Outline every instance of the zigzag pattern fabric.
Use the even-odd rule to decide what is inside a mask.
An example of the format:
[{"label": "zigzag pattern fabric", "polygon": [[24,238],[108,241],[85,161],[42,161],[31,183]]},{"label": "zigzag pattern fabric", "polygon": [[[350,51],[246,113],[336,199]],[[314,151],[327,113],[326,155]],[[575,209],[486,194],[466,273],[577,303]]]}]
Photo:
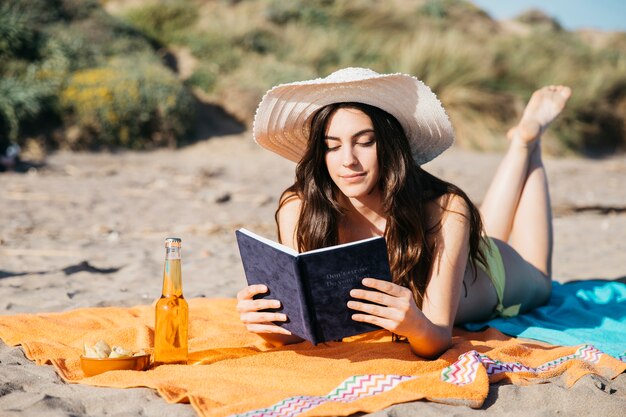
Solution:
[{"label": "zigzag pattern fabric", "polygon": [[[270,407],[251,411],[247,413],[234,415],[230,417],[295,417],[315,407],[331,401],[347,403],[358,399],[383,393],[392,389],[402,382],[416,378],[411,376],[373,374],[349,377],[335,389],[325,396],[299,396],[286,399]],[[572,354],[547,362],[537,367],[530,367],[517,362],[502,362],[491,358],[474,350],[469,351],[461,355],[457,361],[443,370],[441,374],[441,379],[446,382],[460,386],[469,384],[475,381],[478,370],[481,365],[485,367],[488,376],[495,375],[506,372],[512,373],[527,372],[537,374],[548,371],[570,360],[581,360],[593,364],[597,364],[604,353],[590,345],[583,345]],[[626,356],[617,358],[624,361]]]},{"label": "zigzag pattern fabric", "polygon": [[325,396],[302,396],[292,397],[278,403],[270,407],[253,411],[243,414],[234,415],[231,417],[294,417],[307,411],[315,407],[330,401],[346,403],[362,398],[379,394],[390,390],[394,388],[400,383],[415,378],[410,376],[372,374],[368,375],[363,375],[353,376],[345,380],[335,389]]},{"label": "zigzag pattern fabric", "polygon": [[[270,407],[236,415],[231,417],[295,417],[315,407],[330,401],[347,403],[361,398],[378,394],[393,389],[400,383],[415,378],[410,376],[392,375],[361,375],[348,378],[326,396],[299,396],[286,399]],[[488,376],[494,375],[505,372],[530,372],[536,374],[545,372],[571,360],[581,360],[594,364],[599,362],[603,352],[590,345],[583,345],[572,354],[547,362],[537,367],[530,367],[517,362],[503,362],[495,360],[474,350],[467,352],[460,356],[458,361],[443,370],[441,376],[443,381],[457,385],[465,385],[475,381],[478,370],[481,365],[485,367]]]},{"label": "zigzag pattern fabric", "polygon": [[480,363],[486,368],[487,375],[490,376],[505,372],[530,372],[535,374],[548,371],[570,360],[579,359],[591,363],[598,363],[603,353],[591,345],[582,345],[575,353],[550,361],[535,368],[524,365],[518,362],[501,362],[490,358],[474,350],[467,352],[460,356],[458,361],[443,370],[441,376],[443,381],[457,385],[465,385],[474,382]]},{"label": "zigzag pattern fabric", "polygon": [[452,383],[458,385],[465,385],[474,381],[480,365],[482,363],[481,358],[481,354],[474,350],[462,354],[459,358],[458,361],[446,368],[442,372],[441,377],[444,382]]}]

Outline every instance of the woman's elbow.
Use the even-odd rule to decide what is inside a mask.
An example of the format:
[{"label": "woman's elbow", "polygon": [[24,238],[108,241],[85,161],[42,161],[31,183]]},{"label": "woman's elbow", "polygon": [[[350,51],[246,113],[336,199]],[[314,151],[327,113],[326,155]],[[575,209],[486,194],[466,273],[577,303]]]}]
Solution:
[{"label": "woman's elbow", "polygon": [[436,343],[418,344],[410,343],[410,346],[412,353],[421,358],[429,360],[433,360],[438,358],[442,354],[451,346],[451,338],[447,338],[447,340],[442,340]]}]

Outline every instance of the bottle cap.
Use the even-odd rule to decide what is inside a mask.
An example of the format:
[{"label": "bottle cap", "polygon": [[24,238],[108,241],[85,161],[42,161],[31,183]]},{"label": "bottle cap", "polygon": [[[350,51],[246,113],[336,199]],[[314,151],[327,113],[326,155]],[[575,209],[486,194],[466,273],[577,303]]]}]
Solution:
[{"label": "bottle cap", "polygon": [[165,239],[165,245],[168,246],[178,246],[180,247],[182,240],[179,238],[173,237],[169,237]]}]

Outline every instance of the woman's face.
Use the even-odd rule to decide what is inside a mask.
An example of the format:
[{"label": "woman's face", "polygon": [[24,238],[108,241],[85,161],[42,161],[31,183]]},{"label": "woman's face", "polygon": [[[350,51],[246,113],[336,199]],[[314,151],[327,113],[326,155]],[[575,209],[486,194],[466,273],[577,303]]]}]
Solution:
[{"label": "woman's face", "polygon": [[325,160],[330,176],[339,189],[346,197],[358,199],[370,196],[376,190],[379,177],[379,167],[377,153],[376,139],[372,121],[366,114],[356,108],[340,108],[330,116],[325,136],[326,150]]}]

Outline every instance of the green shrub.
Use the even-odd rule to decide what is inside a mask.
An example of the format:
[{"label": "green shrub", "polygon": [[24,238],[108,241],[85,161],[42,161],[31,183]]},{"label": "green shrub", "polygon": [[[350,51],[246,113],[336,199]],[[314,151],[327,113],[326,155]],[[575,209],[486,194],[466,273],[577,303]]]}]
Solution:
[{"label": "green shrub", "polygon": [[4,132],[0,132],[0,136],[6,136],[12,141],[17,141],[20,130],[20,125],[25,121],[34,119],[41,111],[47,101],[52,99],[56,91],[55,84],[52,79],[46,79],[41,72],[36,67],[30,66],[25,73],[20,76],[13,76],[0,78],[0,126],[4,127]]},{"label": "green shrub", "polygon": [[171,42],[175,37],[178,32],[190,29],[194,24],[198,17],[198,12],[197,7],[193,2],[180,0],[163,0],[158,2],[150,4],[129,10],[125,15],[125,19],[134,26],[150,37],[158,40],[162,42]]},{"label": "green shrub", "polygon": [[[305,65],[309,67],[309,72],[314,72],[321,75],[325,75],[341,67],[348,66],[358,66],[373,67],[380,66],[383,51],[384,39],[369,38],[361,36],[357,30],[348,29],[340,31],[330,31],[320,27],[308,28],[300,24],[290,24],[285,27],[284,32],[285,41],[275,55],[281,61],[290,63],[301,67]],[[315,39],[314,43],[310,39]]]},{"label": "green shrub", "polygon": [[137,149],[148,148],[161,145],[174,145],[182,140],[189,131],[194,116],[194,103],[191,95],[173,74],[152,59],[143,57],[128,57],[101,67],[82,70],[73,74],[60,95],[61,106],[66,112],[63,116],[66,125],[79,127],[80,132],[71,143],[62,144],[71,148],[111,148],[120,146]]},{"label": "green shrub", "polygon": [[244,54],[241,48],[237,45],[236,41],[217,31],[205,31],[198,33],[191,33],[178,39],[181,43],[188,46],[195,57],[212,65],[216,65],[220,71],[228,72],[239,65]]},{"label": "green shrub", "polygon": [[294,0],[288,1],[276,0],[272,0],[267,6],[265,10],[265,15],[268,20],[279,25],[283,25],[292,22],[301,22],[308,25],[318,25],[325,26],[329,24],[331,19],[328,7],[333,5],[334,1],[330,0]]},{"label": "green shrub", "polygon": [[[24,126],[49,126],[60,123],[78,128],[58,145],[76,148],[123,146],[139,148],[162,144],[172,144],[183,138],[189,129],[194,107],[192,98],[187,90],[159,61],[148,38],[131,26],[104,12],[97,0],[25,0],[0,4],[0,135],[23,144],[22,131]],[[111,57],[121,56],[132,56],[121,61]]]},{"label": "green shrub", "polygon": [[429,17],[437,19],[442,19],[447,16],[446,10],[446,6],[443,1],[439,0],[427,0],[423,6],[421,7],[420,12]]},{"label": "green shrub", "polygon": [[270,31],[258,28],[254,28],[241,37],[238,43],[240,44],[244,50],[261,54],[266,54],[276,50],[278,42],[278,40],[274,34]]},{"label": "green shrub", "polygon": [[198,65],[195,69],[191,76],[187,79],[187,83],[192,86],[197,87],[210,94],[215,88],[218,80],[219,75],[218,73],[219,69],[216,65],[212,65],[203,62]]},{"label": "green shrub", "polygon": [[87,18],[70,22],[54,24],[47,27],[48,40],[45,46],[44,54],[53,48],[56,54],[60,54],[66,57],[71,63],[71,69],[80,69],[104,64],[109,57],[120,54],[149,53],[154,49],[147,37],[132,27],[99,10],[93,13]]},{"label": "green shrub", "polygon": [[13,56],[28,45],[32,43],[35,33],[29,26],[26,18],[15,10],[10,3],[0,4],[0,55],[5,55]]}]

